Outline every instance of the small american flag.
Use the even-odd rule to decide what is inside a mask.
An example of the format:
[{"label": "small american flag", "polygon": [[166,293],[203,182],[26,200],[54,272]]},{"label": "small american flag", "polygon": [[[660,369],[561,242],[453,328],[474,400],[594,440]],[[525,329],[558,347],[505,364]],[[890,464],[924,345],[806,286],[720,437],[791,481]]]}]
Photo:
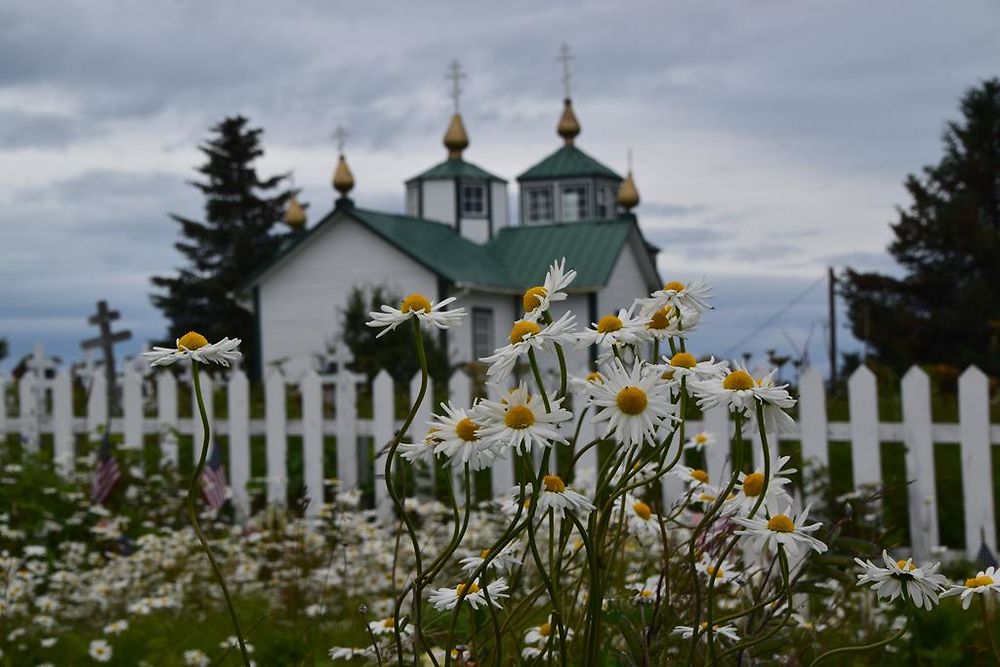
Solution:
[{"label": "small american flag", "polygon": [[111,442],[106,433],[102,439],[102,443],[98,453],[97,465],[92,479],[91,498],[92,503],[99,504],[103,503],[108,497],[118,481],[121,477],[121,472],[112,452]]},{"label": "small american flag", "polygon": [[985,533],[983,529],[981,529],[981,546],[977,554],[976,562],[978,567],[984,570],[989,567],[997,567],[998,563],[996,558],[989,548],[985,540]]},{"label": "small american flag", "polygon": [[219,447],[213,445],[209,460],[202,476],[203,490],[207,504],[217,512],[225,503],[227,490],[225,468],[222,463]]}]

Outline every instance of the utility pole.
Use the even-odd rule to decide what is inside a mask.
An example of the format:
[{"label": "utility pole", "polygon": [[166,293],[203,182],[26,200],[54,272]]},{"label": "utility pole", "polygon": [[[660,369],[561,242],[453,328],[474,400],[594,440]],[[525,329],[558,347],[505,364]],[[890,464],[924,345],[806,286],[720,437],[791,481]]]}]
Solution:
[{"label": "utility pole", "polygon": [[837,355],[836,332],[836,283],[837,279],[833,267],[828,267],[828,308],[829,330],[829,354],[830,376],[831,385],[835,384],[837,377]]}]

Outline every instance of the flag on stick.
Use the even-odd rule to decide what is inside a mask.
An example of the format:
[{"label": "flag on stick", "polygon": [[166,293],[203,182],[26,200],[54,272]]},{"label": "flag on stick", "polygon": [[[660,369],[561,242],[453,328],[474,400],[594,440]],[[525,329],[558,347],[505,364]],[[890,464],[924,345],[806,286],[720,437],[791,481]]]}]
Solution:
[{"label": "flag on stick", "polygon": [[106,432],[102,438],[102,442],[98,454],[97,463],[92,480],[91,495],[91,503],[100,504],[106,500],[122,475],[117,462],[113,455],[111,442]]},{"label": "flag on stick", "polygon": [[212,449],[205,469],[202,475],[203,491],[207,503],[213,510],[217,511],[225,504],[227,486],[224,466],[222,463],[220,451],[216,445],[212,445]]}]

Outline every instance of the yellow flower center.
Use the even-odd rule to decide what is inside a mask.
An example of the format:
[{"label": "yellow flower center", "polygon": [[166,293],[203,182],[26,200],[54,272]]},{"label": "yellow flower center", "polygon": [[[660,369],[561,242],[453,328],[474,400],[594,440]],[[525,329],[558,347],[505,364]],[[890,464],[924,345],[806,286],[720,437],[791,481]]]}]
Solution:
[{"label": "yellow flower center", "polygon": [[663,287],[664,291],[669,291],[680,292],[684,290],[685,286],[682,282],[676,281],[672,281],[667,283]]},{"label": "yellow flower center", "polygon": [[714,495],[703,493],[698,495],[698,502],[713,502],[718,498]]},{"label": "yellow flower center", "polygon": [[979,575],[975,577],[966,579],[965,586],[969,588],[992,585],[994,581],[990,576],[983,574],[985,575]]},{"label": "yellow flower center", "polygon": [[431,312],[432,308],[430,301],[424,295],[417,293],[412,293],[403,299],[400,311],[406,313],[421,311],[427,313]]},{"label": "yellow flower center", "polygon": [[728,390],[747,390],[753,388],[756,384],[753,378],[746,372],[741,370],[737,370],[729,373],[723,380],[723,387]]},{"label": "yellow flower center", "polygon": [[708,436],[703,433],[699,433],[694,438],[695,442],[702,445],[706,444],[708,440]]},{"label": "yellow flower center", "polygon": [[386,628],[391,628],[395,627],[395,617],[389,617],[382,620],[381,625]]},{"label": "yellow flower center", "polygon": [[673,308],[668,307],[662,308],[654,312],[647,324],[648,328],[661,330],[668,328],[668,322],[672,309]]},{"label": "yellow flower center", "polygon": [[722,567],[718,568],[717,570],[714,566],[710,565],[706,567],[707,574],[712,577],[724,577],[724,572]]},{"label": "yellow flower center", "polygon": [[524,337],[528,335],[535,335],[539,334],[541,329],[538,324],[529,320],[519,320],[512,327],[509,339],[512,345],[523,341]]},{"label": "yellow flower center", "polygon": [[673,366],[681,368],[694,368],[697,364],[696,358],[691,354],[687,352],[679,352],[671,357],[670,364]]},{"label": "yellow flower center", "polygon": [[624,388],[617,394],[616,401],[618,408],[624,413],[630,415],[637,415],[642,413],[647,408],[648,400],[646,393],[640,388],[633,386],[629,386]]},{"label": "yellow flower center", "polygon": [[742,487],[743,491],[746,496],[759,496],[763,489],[764,480],[764,476],[762,472],[755,472],[746,476],[743,482]]},{"label": "yellow flower center", "polygon": [[192,351],[208,345],[207,339],[202,335],[193,331],[189,331],[176,341],[177,347]]},{"label": "yellow flower center", "polygon": [[466,595],[477,593],[480,589],[477,583],[473,582],[468,584],[464,583],[460,583],[456,588],[456,595],[460,596],[467,591]]},{"label": "yellow flower center", "polygon": [[661,379],[666,380],[672,380],[674,376],[674,372],[673,370],[669,370],[664,372],[661,374]]},{"label": "yellow flower center", "polygon": [[901,570],[908,571],[913,571],[917,569],[916,565],[911,561],[901,559],[897,561],[897,565]]},{"label": "yellow flower center", "polygon": [[597,325],[597,331],[600,333],[608,333],[617,331],[623,328],[623,324],[620,318],[614,315],[606,315],[600,319]]},{"label": "yellow flower center", "polygon": [[424,441],[425,445],[431,446],[435,446],[440,443],[439,429],[436,427],[430,427],[427,432],[425,436]]},{"label": "yellow flower center", "polygon": [[600,372],[596,371],[591,371],[586,377],[586,381],[592,383],[602,384],[604,380],[604,376]]},{"label": "yellow flower center", "polygon": [[522,298],[522,304],[525,312],[529,312],[540,306],[544,297],[547,296],[547,290],[541,286],[534,286],[525,291]]},{"label": "yellow flower center", "polygon": [[641,501],[637,501],[632,507],[636,514],[638,516],[645,521],[647,521],[651,518],[652,512],[650,507],[645,503]]},{"label": "yellow flower center", "polygon": [[709,481],[709,475],[705,470],[701,469],[693,469],[690,474],[692,478],[696,479],[700,482],[707,484]]},{"label": "yellow flower center", "polygon": [[479,427],[478,424],[469,418],[464,418],[456,424],[455,430],[458,436],[463,440],[471,442],[479,439],[476,433]]},{"label": "yellow flower center", "polygon": [[640,593],[640,597],[647,599],[651,597],[653,597],[653,591],[652,591],[648,589],[643,589]]},{"label": "yellow flower center", "polygon": [[490,548],[486,548],[480,551],[480,558],[486,559],[485,558],[489,555],[490,551]]},{"label": "yellow flower center", "polygon": [[505,423],[507,427],[515,429],[524,429],[529,427],[535,423],[535,417],[531,409],[524,405],[515,405],[508,409],[505,416]]},{"label": "yellow flower center", "polygon": [[770,531],[779,532],[787,533],[794,532],[794,524],[790,517],[784,514],[778,514],[769,519],[767,526]]},{"label": "yellow flower center", "polygon": [[551,633],[551,625],[548,621],[539,626],[538,632],[543,636],[548,637]]},{"label": "yellow flower center", "polygon": [[565,484],[559,476],[555,475],[545,475],[543,478],[543,484],[546,491],[558,493],[563,493],[565,490]]}]

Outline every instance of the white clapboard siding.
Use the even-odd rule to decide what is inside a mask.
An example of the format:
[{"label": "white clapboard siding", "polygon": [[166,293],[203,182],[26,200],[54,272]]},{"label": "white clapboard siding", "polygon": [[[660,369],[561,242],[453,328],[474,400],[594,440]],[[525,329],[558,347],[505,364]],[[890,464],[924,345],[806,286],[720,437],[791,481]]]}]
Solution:
[{"label": "white clapboard siding", "polygon": [[911,547],[914,558],[921,562],[930,556],[931,548],[939,546],[939,537],[935,486],[934,449],[931,433],[931,401],[930,384],[927,374],[917,367],[912,367],[904,376],[901,383],[904,432],[905,453]]},{"label": "white clapboard siding", "polygon": [[[322,384],[319,375],[310,368],[299,382],[302,400],[303,430],[303,466],[306,495],[309,499],[305,514],[310,517],[318,515],[324,501],[324,473],[322,419],[323,419]],[[339,445],[341,432],[338,428],[338,453],[343,449]],[[338,425],[342,422],[353,420],[338,420]]]},{"label": "white clapboard siding", "polygon": [[965,518],[965,544],[968,555],[974,560],[981,544],[981,535],[985,537],[986,544],[995,550],[996,544],[992,488],[992,469],[990,437],[988,379],[978,368],[971,366],[959,378],[959,413],[961,438],[962,478]]},{"label": "white clapboard siding", "polygon": [[[178,422],[177,382],[172,372],[168,370],[162,370],[156,373],[157,423],[159,439],[160,459],[164,464],[176,467],[179,461],[177,428]],[[230,419],[233,414],[230,410]]]},{"label": "white clapboard siding", "polygon": [[123,382],[124,434],[123,447],[127,449],[142,449],[143,443],[143,398],[142,394],[143,382],[142,376],[136,369],[132,363],[128,363],[125,368]]},{"label": "white clapboard siding", "polygon": [[[54,457],[57,468],[61,474],[68,477],[72,474],[75,468],[75,448],[74,435],[72,429],[72,377],[66,369],[61,369],[54,378],[52,386],[53,414]],[[0,393],[0,402],[2,402],[2,393]]]},{"label": "white clapboard siding", "polygon": [[286,394],[284,376],[277,370],[270,371],[265,381],[266,438],[267,498],[268,503],[284,505],[286,501],[287,470],[286,465],[287,440],[286,425]]},{"label": "white clapboard siding", "polygon": [[[393,440],[395,431],[395,398],[392,378],[386,370],[382,368],[374,379],[372,388],[373,406],[373,438],[376,455],[374,460],[375,486],[375,504],[381,518],[386,519],[391,518],[393,511],[391,501],[386,487],[384,474],[388,448]],[[401,459],[397,457],[395,463]]]},{"label": "white clapboard siding", "polygon": [[99,440],[108,420],[107,406],[107,382],[103,372],[95,371],[90,378],[87,406],[87,417],[86,422],[89,438],[93,441]]},{"label": "white clapboard siding", "polygon": [[852,463],[853,471],[853,479],[855,486],[870,484],[881,484],[882,477],[881,472],[880,444],[878,430],[878,411],[876,381],[875,375],[866,366],[860,366],[848,380]]},{"label": "white clapboard siding", "polygon": [[21,427],[20,432],[23,445],[27,451],[33,452],[38,450],[40,442],[39,419],[39,398],[38,394],[41,389],[34,373],[29,372],[24,375],[18,385],[19,410]]},{"label": "white clapboard siding", "polygon": [[245,373],[240,369],[234,369],[230,375],[227,390],[229,475],[233,502],[238,516],[245,517],[249,511],[249,500],[247,486],[250,476],[249,404],[249,384]]},{"label": "white clapboard siding", "polygon": [[801,374],[799,385],[799,419],[803,466],[808,461],[824,468],[828,466],[829,456],[827,429],[826,395],[822,375],[816,367],[810,367]]},{"label": "white clapboard siding", "polygon": [[[346,364],[342,364],[337,377],[335,392],[335,409],[337,417],[336,423],[338,480],[340,490],[348,490],[356,488],[359,482],[359,457],[357,431],[355,427],[356,403],[356,376],[346,368]],[[342,414],[345,418],[341,419]]]}]

